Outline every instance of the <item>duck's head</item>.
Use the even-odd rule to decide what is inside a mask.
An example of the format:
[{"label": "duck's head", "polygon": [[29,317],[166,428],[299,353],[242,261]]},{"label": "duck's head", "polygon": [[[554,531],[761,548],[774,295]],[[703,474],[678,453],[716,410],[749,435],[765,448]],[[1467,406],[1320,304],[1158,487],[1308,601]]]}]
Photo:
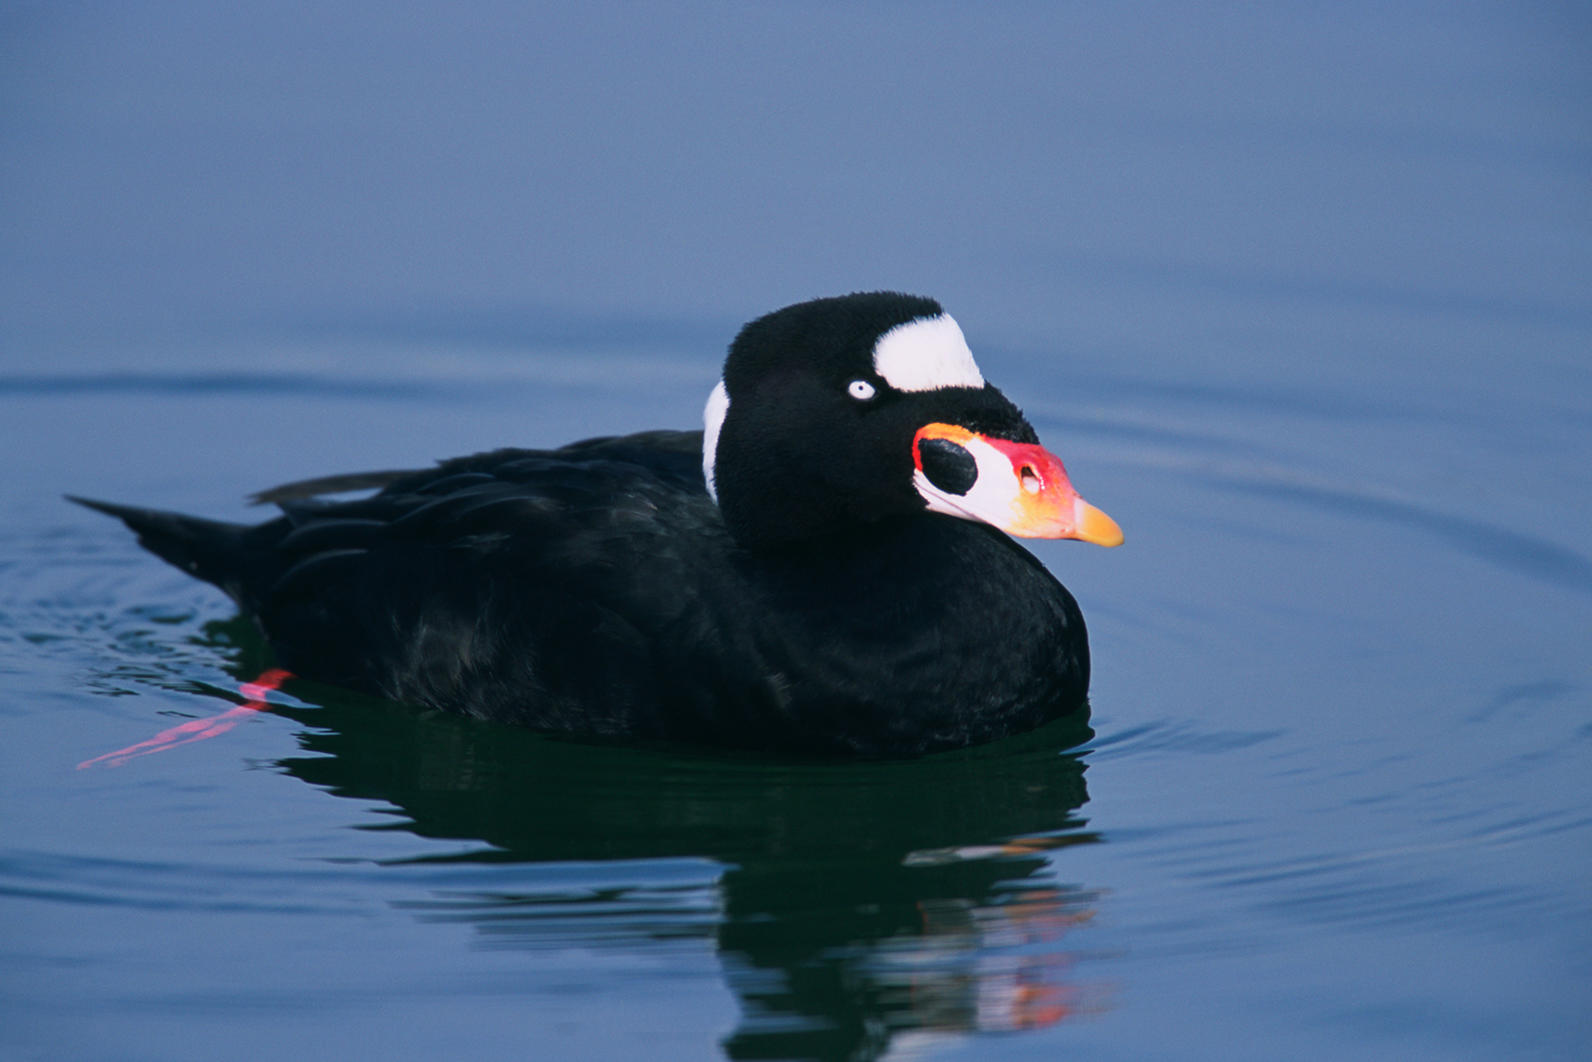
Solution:
[{"label": "duck's head", "polygon": [[1019,409],[985,381],[956,322],[932,299],[895,293],[865,293],[808,301],[776,311],[745,325],[731,346],[723,374],[705,407],[704,475],[732,534],[745,546],[772,546],[842,531],[861,523],[926,511],[982,522],[1022,537],[1072,538],[1112,547],[1123,540],[1117,523],[1076,494],[1059,459],[1039,445],[1036,434]]}]

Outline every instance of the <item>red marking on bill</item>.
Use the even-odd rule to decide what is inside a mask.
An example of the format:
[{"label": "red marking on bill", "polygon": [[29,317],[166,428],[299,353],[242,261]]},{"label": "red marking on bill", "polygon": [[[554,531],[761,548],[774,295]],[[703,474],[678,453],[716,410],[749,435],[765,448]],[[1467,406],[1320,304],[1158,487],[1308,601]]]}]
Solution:
[{"label": "red marking on bill", "polygon": [[269,707],[265,697],[291,677],[291,673],[281,669],[269,669],[251,682],[240,684],[239,691],[248,701],[215,716],[185,722],[138,743],[79,763],[77,769],[99,766],[116,767],[136,758],[223,734],[245,719]]}]

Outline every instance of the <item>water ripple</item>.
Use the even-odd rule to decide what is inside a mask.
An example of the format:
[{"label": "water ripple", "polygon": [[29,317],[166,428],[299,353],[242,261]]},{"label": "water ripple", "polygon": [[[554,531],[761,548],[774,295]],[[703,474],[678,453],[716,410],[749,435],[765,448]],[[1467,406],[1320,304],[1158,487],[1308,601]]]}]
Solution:
[{"label": "water ripple", "polygon": [[1247,748],[1272,740],[1283,735],[1285,730],[1227,731],[1204,729],[1192,722],[1159,720],[1101,736],[1084,747],[1094,761],[1159,752],[1185,752],[1199,754],[1220,754]]},{"label": "water ripple", "polygon": [[1301,503],[1317,508],[1400,524],[1432,534],[1452,546],[1487,563],[1552,585],[1592,596],[1592,560],[1570,548],[1532,534],[1471,517],[1445,512],[1405,499],[1342,487],[1321,481],[1311,482],[1295,475],[1276,472],[1261,474],[1206,473],[1208,482],[1253,495]]},{"label": "water ripple", "polygon": [[348,397],[418,398],[431,392],[435,386],[428,382],[381,380],[370,378],[339,378],[309,373],[201,372],[112,372],[81,374],[37,374],[0,376],[0,394],[33,395],[65,395],[98,394],[183,396],[201,394],[217,394],[290,396],[301,395]]},{"label": "water ripple", "polygon": [[[227,864],[167,863],[71,855],[38,851],[12,850],[0,857],[0,895],[65,903],[155,911],[269,913],[273,914],[342,913],[365,907],[360,901],[334,901],[344,890],[326,888],[329,879],[344,876],[334,869],[259,870]],[[195,891],[195,882],[205,883],[203,889]]]}]

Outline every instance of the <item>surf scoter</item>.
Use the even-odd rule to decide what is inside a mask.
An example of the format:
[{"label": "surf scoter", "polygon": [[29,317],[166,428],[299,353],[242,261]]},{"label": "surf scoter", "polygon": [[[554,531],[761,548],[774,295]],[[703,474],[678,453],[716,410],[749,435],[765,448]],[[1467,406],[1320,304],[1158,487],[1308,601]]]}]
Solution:
[{"label": "surf scoter", "polygon": [[[592,439],[549,450],[504,449],[446,461],[431,469],[337,476],[289,484],[256,494],[283,514],[255,527],[73,498],[123,520],[156,555],[227,592],[259,625],[282,666],[295,674],[392,699],[572,736],[653,739],[798,753],[901,757],[982,742],[1031,728],[1082,707],[1090,678],[1086,629],[1074,597],[1009,535],[1120,544],[1118,525],[1081,499],[1018,408],[984,380],[956,322],[932,298],[869,292],[805,302],[762,316],[739,331],[707,404],[702,432],[660,431]],[[361,500],[327,500],[325,494],[380,488]]]}]

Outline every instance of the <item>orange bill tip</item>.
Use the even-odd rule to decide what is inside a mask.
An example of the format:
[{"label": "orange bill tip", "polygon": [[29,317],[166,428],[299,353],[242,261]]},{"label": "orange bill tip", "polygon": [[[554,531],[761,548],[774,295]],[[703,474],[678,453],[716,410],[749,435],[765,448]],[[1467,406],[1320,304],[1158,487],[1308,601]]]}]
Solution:
[{"label": "orange bill tip", "polygon": [[1105,547],[1113,547],[1121,545],[1124,541],[1124,535],[1119,525],[1108,515],[1098,508],[1077,497],[1074,503],[1074,532],[1071,537],[1087,542]]}]

